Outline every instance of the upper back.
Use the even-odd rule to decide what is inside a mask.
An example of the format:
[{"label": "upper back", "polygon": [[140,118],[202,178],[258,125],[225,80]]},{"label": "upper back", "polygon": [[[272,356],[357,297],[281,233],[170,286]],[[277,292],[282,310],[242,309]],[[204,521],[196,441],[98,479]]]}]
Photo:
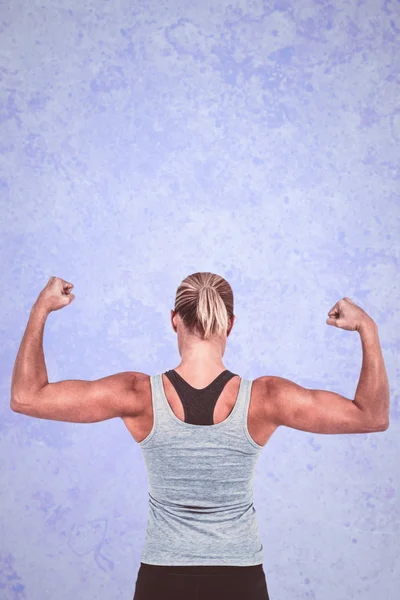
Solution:
[{"label": "upper back", "polygon": [[[269,376],[262,376],[251,381],[250,393],[247,420],[247,428],[250,435],[257,445],[264,446],[278,427],[270,420],[268,407],[270,402],[268,384]],[[135,441],[140,444],[148,435],[152,429],[154,417],[152,399],[151,376],[137,371],[134,386],[134,397],[132,401],[132,413],[122,419]],[[213,423],[218,423],[224,421],[232,411],[238,395],[241,377],[236,376],[226,383],[215,406]],[[171,409],[178,419],[184,421],[184,408],[176,390],[167,377],[163,374],[162,381],[165,395]]]}]

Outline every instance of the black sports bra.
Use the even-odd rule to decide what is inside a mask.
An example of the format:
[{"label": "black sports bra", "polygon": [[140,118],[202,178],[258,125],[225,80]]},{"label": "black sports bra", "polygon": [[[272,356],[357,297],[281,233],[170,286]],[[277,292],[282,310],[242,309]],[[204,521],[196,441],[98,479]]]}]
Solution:
[{"label": "black sports bra", "polygon": [[201,389],[194,388],[189,384],[173,369],[165,372],[165,374],[173,385],[181,400],[184,410],[184,421],[196,425],[213,425],[213,415],[215,406],[218,399],[227,382],[236,375],[227,369],[221,373],[207,386]]}]

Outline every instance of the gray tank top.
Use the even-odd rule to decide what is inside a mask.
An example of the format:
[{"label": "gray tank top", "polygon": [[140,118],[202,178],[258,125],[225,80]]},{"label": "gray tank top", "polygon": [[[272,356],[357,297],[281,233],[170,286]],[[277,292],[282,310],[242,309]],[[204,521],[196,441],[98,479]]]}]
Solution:
[{"label": "gray tank top", "polygon": [[142,450],[148,477],[149,503],[145,542],[141,555],[141,562],[156,565],[205,565],[248,566],[261,564],[263,560],[263,547],[259,534],[253,498],[253,486],[255,467],[263,446],[256,443],[250,436],[247,426],[247,418],[252,384],[252,380],[241,379],[238,395],[233,409],[226,419],[218,424],[200,425],[182,421],[175,415],[166,398],[161,373],[150,377],[154,418],[151,433],[139,444]]}]

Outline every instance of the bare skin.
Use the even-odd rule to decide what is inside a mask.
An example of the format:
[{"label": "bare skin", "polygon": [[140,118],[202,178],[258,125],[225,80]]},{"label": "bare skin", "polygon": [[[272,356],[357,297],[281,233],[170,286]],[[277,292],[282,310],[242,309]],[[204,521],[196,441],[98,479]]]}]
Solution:
[{"label": "bare skin", "polygon": [[[251,437],[258,445],[265,446],[280,424],[304,431],[329,434],[342,433],[366,433],[386,430],[388,425],[385,421],[360,409],[355,402],[337,393],[323,390],[310,390],[281,377],[263,376],[253,380],[248,415],[247,426]],[[179,315],[171,311],[171,324],[178,337],[178,347],[182,360],[175,370],[191,385],[196,388],[204,388],[226,369],[222,359],[225,351],[227,338],[231,332],[235,319],[233,315],[226,337],[203,341],[193,335],[188,334]],[[153,424],[150,378],[147,374],[138,373],[136,392],[139,404],[142,408],[136,416],[122,418],[125,424],[134,439],[139,443],[150,434]],[[225,386],[217,401],[214,411],[213,420],[214,424],[224,421],[232,411],[237,397],[241,378],[235,375]],[[166,398],[177,418],[184,421],[184,411],[180,398],[168,378],[163,373],[162,378]],[[376,326],[371,319],[365,322],[360,332],[363,340],[375,342]]]},{"label": "bare skin", "polygon": [[[42,419],[79,423],[97,422],[117,417],[121,418],[135,440],[140,443],[151,432],[153,421],[150,380],[149,375],[134,371],[122,372],[92,381],[68,380],[49,383],[43,351],[44,327],[49,314],[69,305],[75,297],[71,292],[73,284],[57,277],[51,277],[32,308],[16,359],[12,375],[10,408],[15,412]],[[359,307],[347,298],[338,301],[329,313],[327,324],[360,333],[363,352],[363,364],[355,396],[352,400],[334,392],[308,389],[281,377],[266,375],[253,380],[248,417],[248,430],[255,442],[264,446],[278,426],[283,425],[303,431],[328,434],[343,433],[366,433],[386,430],[389,425],[389,385],[380,345],[378,329],[374,321]],[[182,359],[176,370],[192,387],[203,388],[226,369],[223,360],[227,339],[232,329],[235,318],[230,321],[227,335],[204,341],[187,333],[179,316],[171,310],[171,324],[178,337],[178,348]],[[214,424],[224,421],[232,410],[238,394],[240,376],[235,376],[226,385],[217,401],[214,412]],[[164,375],[163,381],[166,397],[178,419],[183,420],[183,407],[173,387]]]},{"label": "bare skin", "polygon": [[[223,360],[227,340],[234,324],[235,317],[233,317],[226,337],[220,337],[210,340],[204,341],[193,335],[188,335],[180,317],[171,310],[171,324],[178,337],[178,348],[182,359],[179,365],[175,367],[175,371],[192,386],[199,389],[206,387],[211,382],[222,372],[226,370]],[[279,425],[272,422],[268,423],[262,417],[266,391],[266,383],[267,377],[260,377],[253,380],[248,417],[248,426],[249,432],[254,441],[263,447]],[[125,424],[135,441],[140,442],[150,433],[153,423],[153,414],[151,396],[150,377],[143,373],[139,373],[136,384],[136,394],[140,398],[139,402],[144,408],[139,416],[122,418]],[[213,418],[214,425],[224,421],[232,411],[237,398],[241,377],[237,375],[227,382],[216,403]],[[163,373],[162,378],[166,397],[174,413],[180,420],[184,421],[184,410],[180,399],[175,389],[167,377]]]}]

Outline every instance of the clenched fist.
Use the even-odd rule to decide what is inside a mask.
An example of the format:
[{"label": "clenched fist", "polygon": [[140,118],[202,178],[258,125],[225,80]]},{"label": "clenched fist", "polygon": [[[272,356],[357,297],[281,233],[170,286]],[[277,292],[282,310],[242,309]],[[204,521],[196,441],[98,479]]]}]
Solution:
[{"label": "clenched fist", "polygon": [[49,313],[58,310],[71,303],[74,299],[75,295],[70,293],[74,285],[60,278],[53,276],[51,276],[46,285],[39,295],[34,305]]},{"label": "clenched fist", "polygon": [[359,330],[361,325],[368,322],[373,322],[373,320],[362,308],[358,306],[349,298],[345,297],[337,302],[328,314],[329,317],[326,321],[327,324],[343,329],[351,331]]}]

